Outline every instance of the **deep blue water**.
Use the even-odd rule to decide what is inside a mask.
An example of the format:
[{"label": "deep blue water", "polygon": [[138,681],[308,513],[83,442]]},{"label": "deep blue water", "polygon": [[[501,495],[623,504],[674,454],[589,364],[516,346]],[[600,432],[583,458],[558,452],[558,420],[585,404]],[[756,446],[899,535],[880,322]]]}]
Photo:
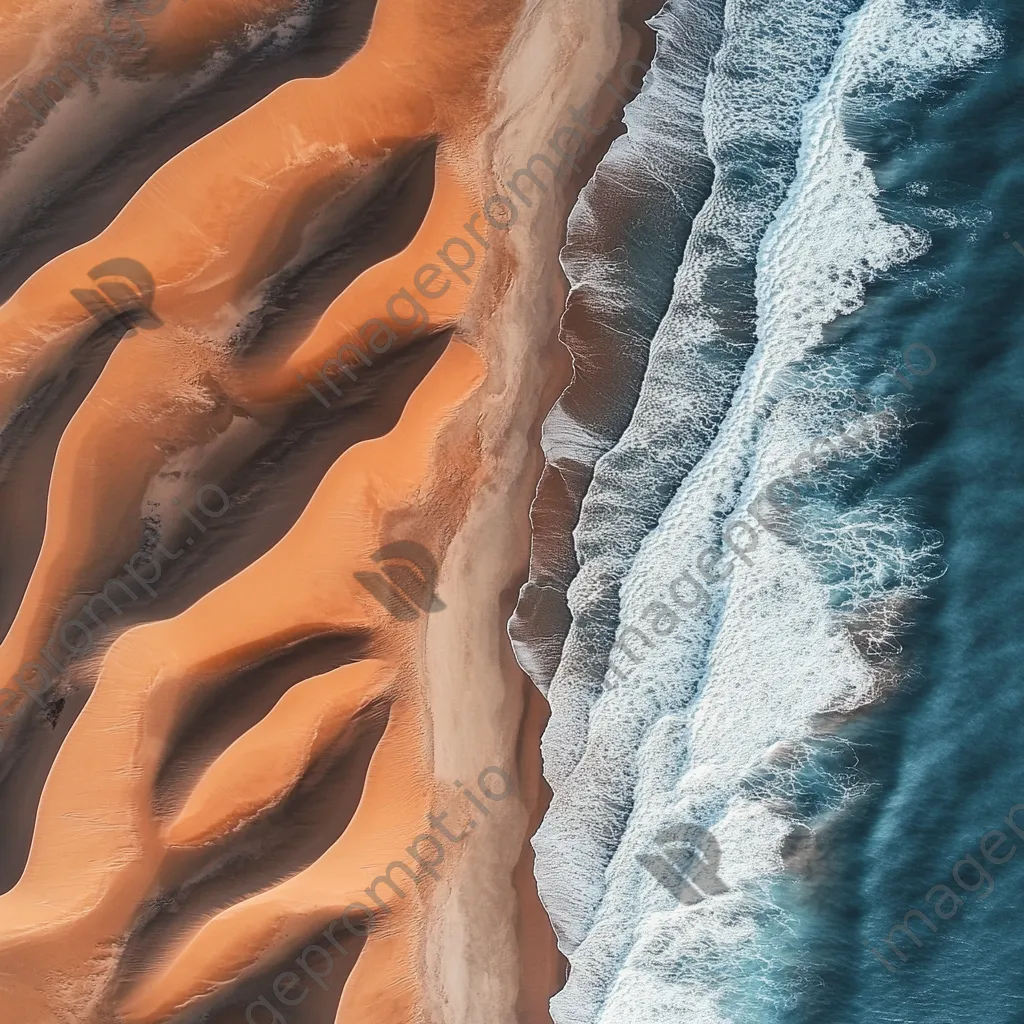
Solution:
[{"label": "deep blue water", "polygon": [[[1024,801],[1024,559],[1024,257],[1003,236],[1024,237],[1024,12],[1019,5],[986,3],[977,8],[996,18],[1005,35],[1003,54],[940,97],[931,96],[900,110],[902,122],[890,134],[864,138],[880,183],[889,191],[885,209],[928,230],[934,242],[929,253],[872,296],[837,339],[842,346],[926,343],[937,356],[934,372],[914,381],[914,418],[897,471],[883,484],[888,493],[913,503],[922,519],[942,532],[946,574],[930,586],[904,647],[917,672],[895,695],[842,732],[854,742],[859,775],[874,788],[821,833],[823,858],[814,882],[785,884],[786,898],[801,909],[802,924],[787,954],[810,971],[795,1006],[780,1019],[803,1021],[1009,1022],[1024,1019],[1024,844],[1002,821],[1011,807]],[[916,918],[920,948],[900,932],[893,937],[908,959],[902,961],[884,941],[912,906],[928,914],[927,892],[938,883],[950,886],[965,901],[947,922],[929,913],[937,932]],[[950,875],[955,864],[969,851],[991,873],[985,900],[960,889]],[[1001,829],[1016,843],[1016,854],[1003,865],[984,864],[978,842],[991,829]],[[974,223],[945,227],[920,214],[919,203],[939,205]],[[908,181],[927,183],[927,197],[910,203],[898,197]],[[861,944],[878,948],[897,969],[890,971]],[[927,279],[941,282],[940,295],[924,293]],[[970,889],[977,876],[966,866],[960,876]]]}]

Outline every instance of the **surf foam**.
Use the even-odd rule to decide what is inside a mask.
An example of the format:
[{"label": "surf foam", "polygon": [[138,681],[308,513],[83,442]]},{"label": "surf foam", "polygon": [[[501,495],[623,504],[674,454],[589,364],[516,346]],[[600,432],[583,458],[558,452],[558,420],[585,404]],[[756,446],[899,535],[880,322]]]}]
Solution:
[{"label": "surf foam", "polygon": [[[986,22],[899,0],[869,0],[843,23],[835,4],[729,0],[724,40],[708,84],[703,116],[717,173],[710,197],[697,217],[677,276],[672,305],[655,334],[639,404],[621,441],[598,464],[576,536],[582,569],[569,591],[574,623],[549,691],[553,715],[544,740],[545,768],[555,796],[535,843],[540,890],[572,968],[566,987],[551,1003],[556,1023],[751,1019],[789,996],[766,986],[759,937],[784,912],[771,900],[773,881],[783,871],[782,843],[798,821],[794,803],[819,715],[850,712],[876,696],[880,672],[858,630],[870,621],[882,646],[896,638],[900,609],[920,595],[936,571],[936,536],[915,526],[902,510],[870,497],[851,505],[841,467],[822,470],[816,499],[787,536],[764,530],[750,564],[733,560],[704,613],[685,617],[655,645],[627,683],[602,688],[612,633],[642,620],[699,550],[721,546],[723,533],[762,486],[788,472],[788,463],[852,406],[853,374],[838,352],[831,365],[816,357],[827,325],[862,305],[871,281],[926,251],[926,234],[882,218],[874,176],[843,128],[853,102],[859,116],[883,117],[887,100],[910,98],[984,60],[999,44]],[[635,860],[666,826],[681,821],[712,829],[721,846],[720,874],[730,891],[682,906]],[[892,439],[875,432],[874,457],[881,459]]]}]

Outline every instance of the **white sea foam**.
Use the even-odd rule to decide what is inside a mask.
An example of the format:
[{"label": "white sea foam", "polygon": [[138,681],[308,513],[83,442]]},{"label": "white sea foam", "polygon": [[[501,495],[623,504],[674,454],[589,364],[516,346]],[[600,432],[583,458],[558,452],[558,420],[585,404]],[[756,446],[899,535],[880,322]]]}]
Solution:
[{"label": "white sea foam", "polygon": [[[568,595],[574,619],[550,697],[555,725],[545,737],[545,772],[556,787],[574,770],[582,755],[590,707],[598,694],[613,636],[618,588],[645,535],[653,529],[673,492],[707,449],[737,385],[742,363],[753,347],[754,298],[752,285],[758,244],[794,176],[803,104],[812,97],[838,42],[842,7],[853,9],[856,0],[782,0],[770,6],[761,0],[733,0],[725,6],[725,35],[707,83],[702,115],[715,177],[710,196],[696,218],[676,276],[671,306],[655,332],[641,394],[629,425],[617,444],[597,464],[575,536],[580,568]],[[682,85],[667,73],[650,93],[670,110]],[[664,17],[665,11],[653,22],[661,37],[679,30],[681,21]],[[636,147],[656,146],[656,139],[638,131]],[[654,124],[672,131],[671,121],[655,117]]]},{"label": "white sea foam", "polygon": [[[822,473],[821,490],[791,537],[761,530],[749,564],[734,560],[703,615],[688,614],[651,647],[626,681],[610,678],[608,692],[563,693],[587,675],[570,661],[587,655],[570,643],[551,688],[553,714],[544,746],[555,799],[535,842],[540,889],[572,967],[566,987],[551,1004],[556,1024],[752,1020],[754,1001],[784,1000],[757,975],[758,937],[767,922],[783,912],[771,901],[771,883],[783,869],[782,842],[796,822],[794,803],[815,721],[824,712],[849,712],[872,698],[878,684],[878,663],[869,656],[894,640],[899,611],[935,574],[935,537],[909,523],[903,510],[868,499],[851,507]],[[680,324],[728,339],[727,314],[706,305],[706,283],[757,237],[754,346],[719,421],[710,402],[696,421],[709,438],[687,473],[628,568],[620,593],[620,629],[643,623],[653,636],[652,601],[668,601],[669,585],[707,546],[721,551],[722,536],[766,483],[789,474],[790,460],[836,424],[836,412],[851,405],[841,352],[832,368],[811,356],[829,323],[859,307],[873,278],[925,252],[929,240],[921,231],[882,218],[874,175],[844,132],[844,116],[855,101],[860,116],[884,116],[884,100],[911,97],[981,61],[998,47],[997,35],[986,23],[904,0],[869,0],[847,20],[839,47],[797,125],[801,145],[787,194],[766,210],[753,205],[774,193],[752,189],[741,207],[728,207],[729,190],[716,188],[700,218],[736,230],[706,251],[696,224],[675,289],[686,316],[668,317],[652,347],[652,364],[626,446],[643,458],[644,426],[660,417],[691,418],[702,403],[692,386],[714,372],[685,363],[714,352],[707,338],[679,337]],[[769,44],[784,74],[805,75],[823,45],[812,31],[835,5],[729,2],[724,64],[747,61],[746,90],[752,90]],[[722,850],[718,873],[730,890],[681,906],[636,861],[665,826],[683,821],[711,828]],[[706,122],[722,131],[761,130],[757,117],[770,116],[770,97],[750,105],[725,73],[708,94]],[[659,347],[672,347],[682,372],[674,382],[656,367]],[[585,601],[593,580],[584,566],[573,600]],[[881,452],[888,436],[876,431],[871,443]],[[717,385],[729,380],[726,349]],[[650,472],[660,471],[658,452],[648,453]]]},{"label": "white sea foam", "polygon": [[[716,169],[711,195],[695,220],[676,278],[673,302],[654,337],[640,401],[622,440],[598,463],[575,536],[581,569],[568,593],[574,620],[549,695],[553,717],[544,737],[544,766],[555,800],[537,839],[539,887],[564,952],[570,955],[586,935],[605,893],[604,875],[631,811],[638,764],[622,751],[635,752],[652,722],[689,701],[709,623],[691,621],[692,648],[662,644],[652,655],[650,682],[638,689],[637,705],[610,706],[625,698],[625,691],[607,700],[604,711],[592,715],[613,642],[620,584],[646,535],[656,525],[672,493],[708,448],[738,380],[744,354],[753,348],[753,282],[757,245],[794,176],[803,104],[811,98],[839,41],[840,21],[831,1],[783,0],[769,16],[764,0],[729,0],[723,41],[707,84],[703,109],[709,153]],[[565,1020],[593,1021],[614,968],[584,980],[584,962],[577,957],[574,976],[557,1004],[580,1003]],[[661,36],[678,30],[678,22],[660,17],[654,22]],[[660,88],[670,110],[675,80],[667,74]],[[773,20],[775,34],[762,30],[765,20]],[[681,685],[663,686],[665,677],[678,680]],[[746,111],[732,120],[729,111]]]}]

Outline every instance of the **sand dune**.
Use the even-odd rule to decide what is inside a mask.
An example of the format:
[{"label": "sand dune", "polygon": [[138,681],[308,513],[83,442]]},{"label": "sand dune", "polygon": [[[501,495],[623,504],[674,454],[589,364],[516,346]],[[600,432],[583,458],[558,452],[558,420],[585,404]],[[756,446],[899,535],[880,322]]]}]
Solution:
[{"label": "sand dune", "polygon": [[[95,237],[38,267],[0,308],[0,421],[9,481],[49,475],[44,531],[0,651],[1,812],[23,817],[35,795],[13,788],[18,766],[50,750],[28,855],[7,868],[16,882],[0,899],[0,987],[21,1019],[34,1022],[335,1020],[542,1021],[563,969],[533,884],[529,839],[547,800],[538,765],[545,705],[513,660],[505,627],[530,557],[529,505],[541,468],[538,426],[570,372],[556,335],[566,289],[556,261],[570,203],[611,132],[584,139],[568,111],[585,107],[602,122],[617,112],[600,79],[637,55],[639,42],[615,5],[404,3],[378,0],[366,45],[329,75],[291,80],[169,158]],[[190,69],[240,26],[280,10],[171,3],[153,22],[151,69]],[[375,552],[411,540],[438,565],[436,612],[397,620],[355,575],[381,572]],[[297,518],[265,502],[276,477],[329,433],[358,428],[366,440],[346,443]],[[128,322],[100,322],[83,293],[138,288],[144,270],[154,284]],[[305,949],[340,919],[345,934],[329,984],[304,968]],[[203,566],[262,528],[259,555],[202,589]],[[391,430],[383,392],[430,357]],[[36,431],[52,420],[62,424],[50,457],[28,466]],[[12,46],[0,56],[10,78],[32,64]],[[140,590],[130,609],[101,610],[127,586]],[[302,292],[311,306],[301,318],[275,319]],[[425,208],[411,199],[427,168],[433,193]],[[486,779],[508,778],[510,791],[488,803]],[[49,60],[68,36],[53,36],[31,60]],[[95,269],[130,258],[119,284]],[[407,582],[425,570],[412,559],[392,578]],[[221,512],[208,512],[200,495],[223,495]],[[82,650],[81,628],[103,635]],[[61,719],[62,742],[46,739]]]}]

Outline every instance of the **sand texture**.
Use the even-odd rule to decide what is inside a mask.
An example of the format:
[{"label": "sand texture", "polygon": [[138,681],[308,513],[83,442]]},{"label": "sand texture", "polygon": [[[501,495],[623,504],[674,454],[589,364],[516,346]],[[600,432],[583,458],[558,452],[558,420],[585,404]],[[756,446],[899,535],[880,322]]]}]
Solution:
[{"label": "sand texture", "polygon": [[539,425],[572,374],[558,331],[567,288],[557,258],[574,198],[616,131],[579,128],[569,111],[588,110],[595,129],[620,116],[623,99],[601,83],[644,49],[626,11],[605,0],[312,6],[179,0],[137,17],[146,35],[36,117],[22,100],[110,16],[100,5],[44,1],[7,8],[0,50],[0,285],[0,619],[0,990],[8,1017],[29,1024],[543,1022],[565,970],[534,884],[530,839],[548,802],[538,751],[547,705],[514,660],[505,626],[529,567],[532,501],[543,464]]}]

